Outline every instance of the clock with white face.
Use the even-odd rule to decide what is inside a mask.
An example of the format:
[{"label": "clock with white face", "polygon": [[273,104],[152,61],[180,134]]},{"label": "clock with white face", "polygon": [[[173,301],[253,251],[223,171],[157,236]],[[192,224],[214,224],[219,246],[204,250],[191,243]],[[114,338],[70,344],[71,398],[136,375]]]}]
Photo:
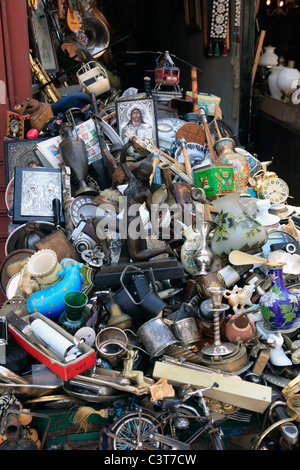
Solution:
[{"label": "clock with white face", "polygon": [[262,184],[260,188],[260,193],[261,197],[265,199],[269,199],[272,204],[284,203],[287,199],[289,195],[289,188],[286,182],[280,178],[276,177],[270,177],[265,180]]}]

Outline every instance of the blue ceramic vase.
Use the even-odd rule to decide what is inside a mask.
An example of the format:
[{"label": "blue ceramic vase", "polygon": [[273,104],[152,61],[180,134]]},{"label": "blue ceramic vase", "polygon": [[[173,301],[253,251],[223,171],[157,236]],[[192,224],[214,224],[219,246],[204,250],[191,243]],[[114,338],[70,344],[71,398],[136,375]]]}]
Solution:
[{"label": "blue ceramic vase", "polygon": [[286,330],[292,328],[295,321],[298,318],[300,309],[300,301],[297,295],[294,294],[286,288],[283,276],[283,266],[275,266],[270,268],[269,274],[272,280],[272,283],[269,291],[260,298],[260,310],[265,321],[271,328],[273,330]]}]

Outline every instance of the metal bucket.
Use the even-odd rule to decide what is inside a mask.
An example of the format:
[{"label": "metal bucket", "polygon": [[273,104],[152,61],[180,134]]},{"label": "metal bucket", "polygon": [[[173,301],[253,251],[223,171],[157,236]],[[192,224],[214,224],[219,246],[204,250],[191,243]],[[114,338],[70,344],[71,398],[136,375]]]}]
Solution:
[{"label": "metal bucket", "polygon": [[196,321],[193,317],[188,317],[190,318],[185,318],[174,322],[172,326],[172,330],[176,338],[181,342],[183,346],[194,344],[200,341],[201,338],[198,329]]},{"label": "metal bucket", "polygon": [[137,331],[137,335],[144,345],[151,358],[162,355],[169,346],[174,344],[178,344],[179,342],[175,337],[170,329],[161,317],[157,317],[150,320],[143,324]]},{"label": "metal bucket", "polygon": [[128,339],[126,333],[122,330],[118,328],[114,327],[109,327],[104,329],[99,332],[96,338],[95,345],[98,351],[100,357],[109,362],[112,366],[116,366],[121,358],[127,350]]}]

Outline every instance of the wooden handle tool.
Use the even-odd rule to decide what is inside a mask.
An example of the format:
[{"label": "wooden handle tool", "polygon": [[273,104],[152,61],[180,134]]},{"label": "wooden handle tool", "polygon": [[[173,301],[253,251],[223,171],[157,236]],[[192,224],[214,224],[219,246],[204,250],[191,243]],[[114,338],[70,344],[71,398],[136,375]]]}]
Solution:
[{"label": "wooden handle tool", "polygon": [[181,145],[184,157],[185,165],[185,169],[186,173],[189,178],[193,179],[192,173],[192,169],[189,157],[186,146],[186,139],[182,137],[181,136],[178,140],[178,143]]},{"label": "wooden handle tool", "polygon": [[204,108],[200,106],[199,112],[199,116],[202,122],[204,129],[206,137],[208,148],[210,152],[211,158],[212,163],[215,163],[217,160],[217,156],[215,152],[214,147],[213,141],[210,133],[207,121],[206,112]]},{"label": "wooden handle tool", "polygon": [[158,158],[154,157],[152,157],[152,161],[153,171],[151,175],[150,174],[149,183],[151,187],[151,185],[155,174],[156,168],[157,165],[160,160]]},{"label": "wooden handle tool", "polygon": [[198,94],[197,75],[197,71],[195,67],[192,67],[191,72],[191,78],[192,92],[193,106],[193,110],[197,115],[198,113]]}]

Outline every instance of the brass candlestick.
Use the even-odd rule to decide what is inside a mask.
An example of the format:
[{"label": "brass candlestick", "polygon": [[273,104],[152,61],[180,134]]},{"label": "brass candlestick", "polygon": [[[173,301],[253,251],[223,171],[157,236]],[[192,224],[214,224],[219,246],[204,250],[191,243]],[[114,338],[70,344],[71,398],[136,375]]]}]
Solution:
[{"label": "brass candlestick", "polygon": [[223,293],[224,295],[225,288],[219,287],[209,287],[208,290],[211,294],[211,303],[209,303],[203,308],[205,308],[213,312],[214,326],[214,341],[213,345],[205,346],[201,351],[202,354],[210,356],[224,356],[233,353],[236,349],[234,344],[228,343],[222,343],[220,333],[220,312],[229,309],[229,305],[222,303]]}]

